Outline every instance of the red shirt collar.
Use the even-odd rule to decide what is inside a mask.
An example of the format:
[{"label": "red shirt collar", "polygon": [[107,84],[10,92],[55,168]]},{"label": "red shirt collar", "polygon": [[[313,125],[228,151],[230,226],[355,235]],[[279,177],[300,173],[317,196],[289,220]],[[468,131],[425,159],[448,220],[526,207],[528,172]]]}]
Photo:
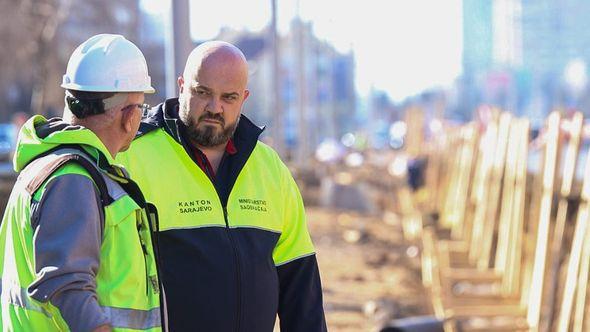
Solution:
[{"label": "red shirt collar", "polygon": [[233,155],[237,153],[237,149],[235,146],[232,138],[230,138],[227,143],[226,145],[225,152],[229,154],[229,155]]},{"label": "red shirt collar", "polygon": [[[194,151],[198,166],[213,180],[215,173],[209,161],[206,156],[199,148],[195,147],[193,151]],[[237,149],[233,143],[233,139],[230,138],[227,143],[225,148],[225,152],[229,155],[233,155],[237,153]]]}]

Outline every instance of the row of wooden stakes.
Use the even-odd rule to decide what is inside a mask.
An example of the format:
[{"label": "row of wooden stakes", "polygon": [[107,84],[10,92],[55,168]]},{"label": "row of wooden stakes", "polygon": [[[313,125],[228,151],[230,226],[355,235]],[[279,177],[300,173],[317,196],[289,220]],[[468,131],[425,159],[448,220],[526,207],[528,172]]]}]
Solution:
[{"label": "row of wooden stakes", "polygon": [[584,116],[578,112],[566,117],[558,111],[550,113],[536,137],[532,137],[529,119],[516,117],[507,112],[494,111],[487,123],[470,123],[447,131],[433,142],[437,146],[428,150],[425,187],[413,193],[408,187],[400,189],[397,196],[402,210],[404,236],[421,247],[423,284],[430,294],[434,313],[444,324],[444,331],[590,331],[590,305],[587,297],[590,266],[590,160],[585,160],[590,154],[583,146]]}]

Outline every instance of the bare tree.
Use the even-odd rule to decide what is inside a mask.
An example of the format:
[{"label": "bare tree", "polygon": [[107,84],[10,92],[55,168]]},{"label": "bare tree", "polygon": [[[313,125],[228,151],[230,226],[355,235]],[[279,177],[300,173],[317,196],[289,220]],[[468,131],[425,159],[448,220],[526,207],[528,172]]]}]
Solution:
[{"label": "bare tree", "polygon": [[[67,16],[72,0],[41,0],[33,1],[29,0],[13,1],[8,0],[0,2],[0,10],[3,14],[0,20],[0,39],[4,45],[0,50],[0,66],[2,73],[0,84],[2,91],[10,91],[16,85],[31,86],[30,110],[40,114],[43,110],[48,67],[54,62],[56,54],[54,50],[56,32],[59,25]],[[2,110],[5,117],[13,110]]]},{"label": "bare tree", "polygon": [[[75,46],[92,35],[99,33],[121,33],[132,39],[136,38],[139,23],[138,0],[91,0],[83,1],[61,0],[0,0],[0,40],[3,44],[0,48],[0,119],[5,120],[15,111],[22,111],[43,114],[49,109],[56,109],[63,105],[63,94],[59,87],[68,58]],[[18,106],[22,109],[12,109]]]},{"label": "bare tree", "polygon": [[[31,63],[33,70],[32,76],[33,80],[33,84],[30,109],[33,113],[40,114],[44,112],[44,103],[46,90],[50,59],[57,55],[51,48],[54,44],[57,28],[67,16],[71,5],[71,0],[57,0],[55,1],[49,1],[43,6],[38,7],[36,2],[33,6],[32,1],[22,1],[25,5],[23,9],[29,13],[28,17],[37,19],[39,31],[36,40],[36,46]],[[34,9],[39,7],[39,10]]]}]

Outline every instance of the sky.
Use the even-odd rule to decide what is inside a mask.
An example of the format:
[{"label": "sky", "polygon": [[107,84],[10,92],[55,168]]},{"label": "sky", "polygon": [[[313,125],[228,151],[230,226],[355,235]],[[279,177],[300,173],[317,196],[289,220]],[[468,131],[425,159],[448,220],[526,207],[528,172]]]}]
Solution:
[{"label": "sky", "polygon": [[[354,1],[332,0],[277,0],[278,22],[280,33],[286,32],[292,18],[299,13],[303,20],[311,21],[317,37],[328,41],[342,52],[354,51],[356,65],[356,86],[360,95],[365,95],[372,89],[384,90],[396,102],[432,87],[449,86],[461,73],[462,29],[461,0],[372,0]],[[222,26],[238,29],[242,28],[257,32],[261,30],[270,22],[271,0],[218,0],[214,1],[190,0],[191,22],[191,34],[194,39],[203,40],[214,38]],[[167,8],[169,0],[141,0],[142,7],[147,13],[160,14]]]}]

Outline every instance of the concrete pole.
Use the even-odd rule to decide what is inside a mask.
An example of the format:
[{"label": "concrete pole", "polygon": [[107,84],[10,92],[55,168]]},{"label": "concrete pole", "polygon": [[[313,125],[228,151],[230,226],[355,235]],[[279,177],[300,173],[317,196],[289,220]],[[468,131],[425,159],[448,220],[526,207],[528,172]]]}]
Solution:
[{"label": "concrete pole", "polygon": [[282,93],[280,57],[280,49],[277,22],[277,5],[276,0],[271,0],[272,17],[271,22],[270,37],[272,48],[272,77],[273,96],[271,112],[273,112],[273,126],[272,130],[273,134],[273,145],[275,149],[280,156],[284,156],[284,141],[283,120],[282,97]]},{"label": "concrete pole", "polygon": [[165,50],[166,68],[166,97],[173,97],[178,95],[177,90],[177,78],[183,73],[186,60],[193,47],[192,40],[190,34],[190,23],[189,0],[174,0],[170,2],[171,6],[169,14],[169,19],[167,23],[167,29]]},{"label": "concrete pole", "polygon": [[306,31],[305,26],[299,14],[299,9],[300,1],[297,1],[297,74],[298,96],[298,116],[299,128],[297,143],[297,161],[300,165],[304,165],[309,157],[309,138],[307,126],[307,109],[308,105],[307,96],[307,88],[306,61],[305,57],[306,53]]}]

